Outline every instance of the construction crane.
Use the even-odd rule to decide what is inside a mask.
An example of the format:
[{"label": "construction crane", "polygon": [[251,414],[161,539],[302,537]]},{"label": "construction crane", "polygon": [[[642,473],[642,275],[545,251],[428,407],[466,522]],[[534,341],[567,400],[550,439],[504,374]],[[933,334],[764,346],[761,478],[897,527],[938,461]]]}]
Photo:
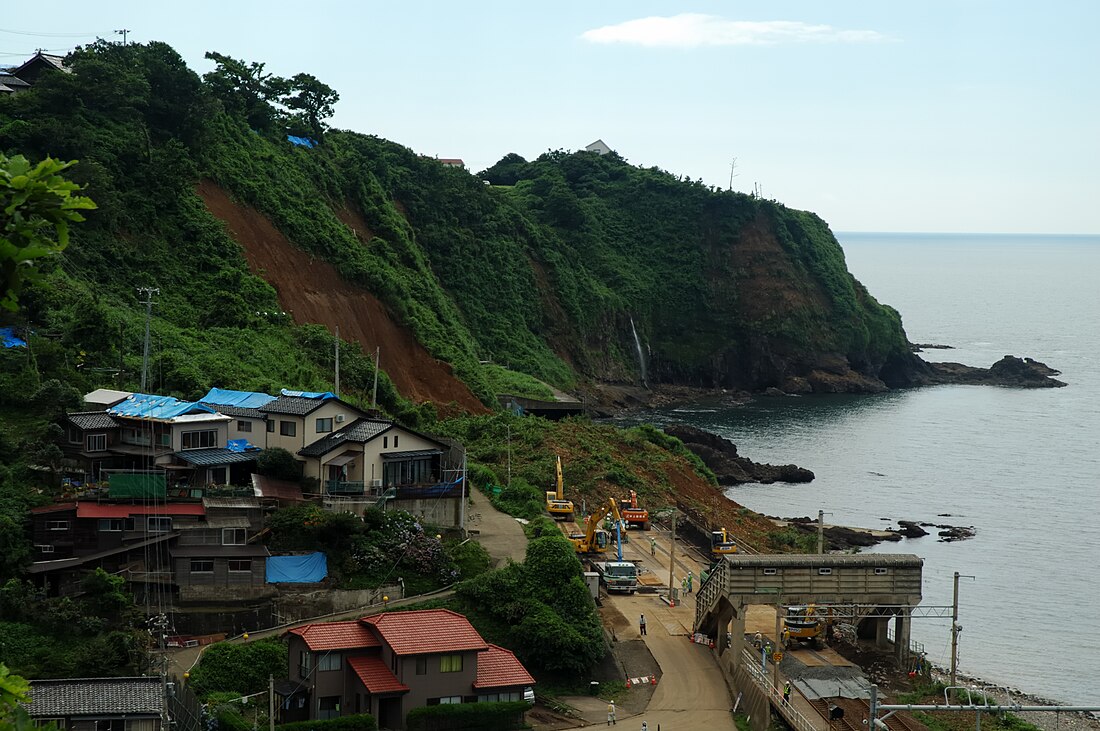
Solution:
[{"label": "construction crane", "polygon": [[556,466],[556,491],[546,491],[546,505],[547,511],[553,519],[558,520],[572,521],[575,515],[573,501],[564,499],[563,486],[563,476],[561,459],[558,455]]}]

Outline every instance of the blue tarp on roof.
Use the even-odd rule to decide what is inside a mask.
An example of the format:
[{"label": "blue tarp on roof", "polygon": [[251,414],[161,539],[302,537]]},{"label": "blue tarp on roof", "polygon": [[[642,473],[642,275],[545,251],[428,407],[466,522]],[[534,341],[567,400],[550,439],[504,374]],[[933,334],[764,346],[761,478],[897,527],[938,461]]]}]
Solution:
[{"label": "blue tarp on roof", "polygon": [[22,347],[26,347],[27,343],[23,340],[15,336],[13,327],[2,327],[0,330],[0,342],[4,348]]},{"label": "blue tarp on roof", "polygon": [[227,443],[226,449],[231,452],[244,452],[252,450],[257,450],[260,448],[251,444],[245,439],[235,439],[233,440],[228,440]]},{"label": "blue tarp on roof", "polygon": [[186,414],[203,413],[217,413],[212,409],[197,403],[178,400],[174,397],[135,393],[108,409],[107,413],[119,416],[135,417],[157,419],[169,419]]},{"label": "blue tarp on roof", "polygon": [[287,140],[293,144],[299,146],[303,146],[308,148],[312,148],[316,146],[317,142],[311,138],[288,135]]},{"label": "blue tarp on roof", "polygon": [[266,583],[317,583],[327,577],[327,563],[326,554],[321,551],[306,555],[278,556],[269,556],[266,561]]},{"label": "blue tarp on roof", "polygon": [[246,408],[259,408],[273,401],[277,397],[264,393],[239,391],[215,388],[211,388],[209,392],[198,401],[205,403]]},{"label": "blue tarp on roof", "polygon": [[306,398],[323,400],[337,398],[332,392],[314,392],[294,391],[286,389],[282,389],[280,393],[282,396]]}]

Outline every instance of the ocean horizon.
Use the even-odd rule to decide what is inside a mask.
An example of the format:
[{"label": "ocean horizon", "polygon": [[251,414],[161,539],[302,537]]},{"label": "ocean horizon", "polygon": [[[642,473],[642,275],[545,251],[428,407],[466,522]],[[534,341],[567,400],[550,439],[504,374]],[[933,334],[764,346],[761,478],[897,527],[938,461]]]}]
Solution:
[{"label": "ocean horizon", "polygon": [[[1066,388],[1029,390],[986,386],[935,386],[871,395],[830,395],[756,399],[742,407],[717,399],[645,413],[639,418],[656,423],[687,422],[730,439],[746,458],[776,464],[793,463],[816,472],[812,484],[743,485],[725,489],[727,496],[753,510],[777,517],[812,516],[824,509],[828,523],[873,528],[896,527],[899,520],[975,527],[976,537],[961,542],[940,543],[935,535],[881,544],[869,552],[914,553],[924,558],[923,606],[950,606],[954,571],[960,572],[959,672],[1069,705],[1100,705],[1100,683],[1082,680],[1100,677],[1100,633],[1070,629],[1080,614],[1090,609],[1100,583],[1100,491],[1095,490],[1100,469],[1100,329],[1093,326],[1100,304],[1094,273],[1100,270],[1100,235],[838,233],[851,272],[881,302],[898,309],[910,341],[952,346],[920,353],[924,359],[987,367],[1006,354],[1035,358],[1062,372]],[[936,666],[950,665],[950,620],[913,619],[912,637]],[[1073,662],[1055,661],[1072,651]]]}]

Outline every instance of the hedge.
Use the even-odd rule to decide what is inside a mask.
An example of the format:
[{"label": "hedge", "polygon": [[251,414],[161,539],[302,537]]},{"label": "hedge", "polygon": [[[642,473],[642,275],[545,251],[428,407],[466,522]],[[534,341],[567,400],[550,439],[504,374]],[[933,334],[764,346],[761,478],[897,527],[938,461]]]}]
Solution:
[{"label": "hedge", "polygon": [[530,707],[526,702],[485,702],[481,703],[447,704],[417,708],[410,711],[407,716],[406,721],[408,731],[507,731],[511,729],[526,728],[524,714]]},{"label": "hedge", "polygon": [[325,720],[306,721],[283,724],[278,726],[279,731],[377,731],[378,727],[376,719],[372,715],[366,714],[357,714]]}]

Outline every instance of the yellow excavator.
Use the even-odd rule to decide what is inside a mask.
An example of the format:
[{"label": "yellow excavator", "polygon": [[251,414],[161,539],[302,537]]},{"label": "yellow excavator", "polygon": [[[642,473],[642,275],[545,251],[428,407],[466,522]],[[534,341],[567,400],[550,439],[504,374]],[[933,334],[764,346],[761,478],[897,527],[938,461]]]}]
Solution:
[{"label": "yellow excavator", "polygon": [[718,559],[725,555],[736,553],[738,549],[732,535],[724,527],[711,532],[711,555],[713,559]]},{"label": "yellow excavator", "polygon": [[546,510],[554,520],[573,521],[575,516],[573,501],[564,499],[563,486],[563,476],[560,456],[558,455],[556,469],[556,491],[546,491]]},{"label": "yellow excavator", "polygon": [[570,535],[569,538],[574,545],[575,551],[579,554],[601,554],[606,552],[610,544],[610,533],[600,527],[603,520],[609,515],[613,516],[616,525],[622,525],[622,519],[616,500],[612,498],[602,505],[598,506],[585,520],[585,533]]},{"label": "yellow excavator", "polygon": [[812,604],[787,607],[784,618],[783,647],[789,647],[792,642],[800,642],[809,644],[815,649],[822,649],[828,626],[832,621],[831,613]]}]

